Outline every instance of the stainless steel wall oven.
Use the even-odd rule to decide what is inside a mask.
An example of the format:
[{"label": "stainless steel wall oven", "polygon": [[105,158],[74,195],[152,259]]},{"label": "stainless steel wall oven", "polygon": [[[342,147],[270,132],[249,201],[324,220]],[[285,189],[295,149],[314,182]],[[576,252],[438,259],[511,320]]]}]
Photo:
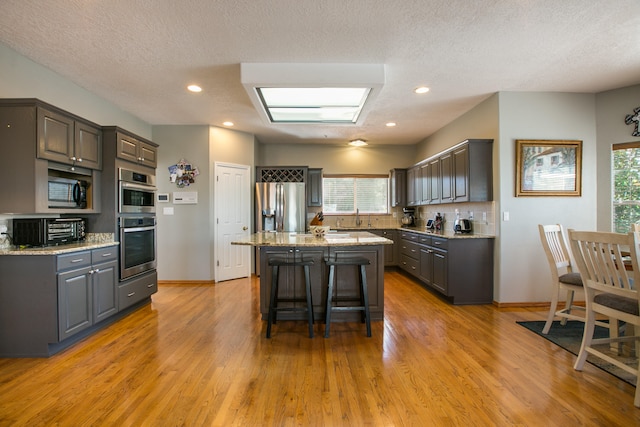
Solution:
[{"label": "stainless steel wall oven", "polygon": [[119,172],[119,213],[156,213],[155,200],[156,194],[155,175],[151,175],[137,172],[120,167]]},{"label": "stainless steel wall oven", "polygon": [[137,216],[135,217],[119,217],[119,224],[120,250],[120,279],[123,280],[133,276],[155,269],[157,264],[156,255],[156,220],[155,216]]}]

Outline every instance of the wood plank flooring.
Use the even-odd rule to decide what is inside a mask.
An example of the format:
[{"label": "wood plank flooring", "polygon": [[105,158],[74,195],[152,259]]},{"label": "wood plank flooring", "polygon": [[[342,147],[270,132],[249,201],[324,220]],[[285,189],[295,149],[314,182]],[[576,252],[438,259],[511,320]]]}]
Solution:
[{"label": "wood plank flooring", "polygon": [[58,425],[63,426],[205,426],[277,426],[300,425],[323,426],[494,426],[640,425],[640,409],[633,407],[633,387],[587,363],[583,372],[573,371],[574,356],[516,324],[516,320],[544,320],[545,311],[498,309],[493,306],[451,306],[398,271],[385,272],[385,321],[372,323],[373,338],[366,338],[363,323],[332,323],[331,338],[322,338],[323,324],[316,324],[316,338],[308,339],[306,322],[277,322],[270,340],[264,337],[266,322],[260,321],[258,279],[243,279],[209,285],[161,286],[152,303],[63,352],[48,359],[0,359],[0,426]]}]

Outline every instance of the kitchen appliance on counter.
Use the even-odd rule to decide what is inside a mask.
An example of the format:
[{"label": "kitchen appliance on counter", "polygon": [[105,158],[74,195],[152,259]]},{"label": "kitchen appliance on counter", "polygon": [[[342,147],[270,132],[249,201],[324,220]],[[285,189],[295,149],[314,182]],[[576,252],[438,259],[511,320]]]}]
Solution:
[{"label": "kitchen appliance on counter", "polygon": [[457,233],[471,233],[472,231],[471,221],[468,219],[456,219],[454,222],[454,232]]},{"label": "kitchen appliance on counter", "polygon": [[413,208],[403,208],[403,218],[401,219],[402,225],[402,227],[415,227],[415,209]]},{"label": "kitchen appliance on counter", "polygon": [[81,218],[22,218],[18,219],[13,219],[12,228],[12,241],[14,245],[36,247],[49,246],[72,243],[84,240],[86,236],[86,220]]}]

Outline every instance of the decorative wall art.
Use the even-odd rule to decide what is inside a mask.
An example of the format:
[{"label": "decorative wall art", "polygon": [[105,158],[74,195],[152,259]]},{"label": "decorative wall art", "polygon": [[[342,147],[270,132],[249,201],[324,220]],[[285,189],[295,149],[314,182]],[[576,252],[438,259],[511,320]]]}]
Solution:
[{"label": "decorative wall art", "polygon": [[640,137],[640,107],[638,107],[633,110],[633,114],[626,115],[625,120],[625,124],[629,125],[635,122],[635,126],[634,129],[631,134],[633,136]]},{"label": "decorative wall art", "polygon": [[177,187],[181,188],[189,186],[191,184],[195,183],[195,179],[199,174],[198,168],[194,166],[183,158],[180,161],[173,165],[169,167],[170,181],[172,183],[176,183]]},{"label": "decorative wall art", "polygon": [[516,197],[523,196],[581,196],[581,171],[582,141],[578,140],[516,140]]}]

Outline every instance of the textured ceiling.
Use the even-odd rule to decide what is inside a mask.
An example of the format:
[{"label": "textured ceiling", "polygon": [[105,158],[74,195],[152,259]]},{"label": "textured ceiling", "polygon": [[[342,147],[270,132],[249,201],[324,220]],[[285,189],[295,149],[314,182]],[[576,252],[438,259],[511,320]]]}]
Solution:
[{"label": "textured ceiling", "polygon": [[[374,144],[415,144],[498,91],[550,91],[595,93],[640,83],[640,0],[315,0],[111,0],[0,0],[0,42],[151,124],[206,124],[220,126],[224,120],[234,121],[236,130],[253,133],[263,143],[304,142],[341,144],[350,139],[363,138]],[[362,125],[267,125],[256,111],[240,81],[241,62],[310,63],[384,63],[386,68],[386,82]],[[185,92],[189,83],[199,83],[205,90],[196,95]],[[422,84],[431,87],[429,94],[418,96],[411,89]],[[384,127],[387,121],[398,122],[395,128]]]}]

